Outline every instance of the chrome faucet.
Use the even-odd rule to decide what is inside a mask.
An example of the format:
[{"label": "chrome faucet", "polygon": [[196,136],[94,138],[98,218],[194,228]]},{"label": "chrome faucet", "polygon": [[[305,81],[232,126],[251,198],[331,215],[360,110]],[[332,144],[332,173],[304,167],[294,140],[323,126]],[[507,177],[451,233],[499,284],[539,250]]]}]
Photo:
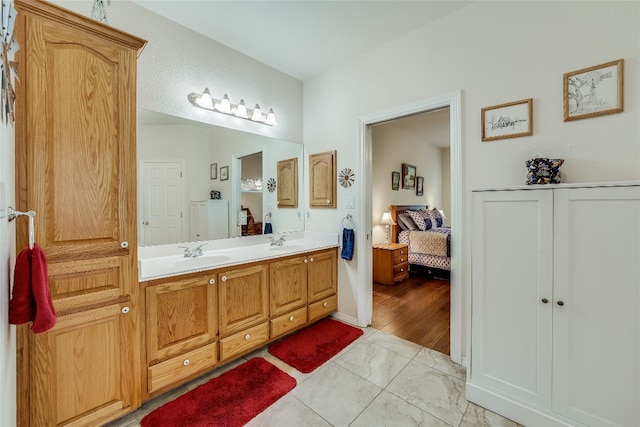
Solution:
[{"label": "chrome faucet", "polygon": [[203,254],[202,247],[206,245],[206,243],[200,245],[193,249],[192,249],[187,246],[178,246],[179,248],[183,248],[184,250],[184,257],[195,257],[202,256]]},{"label": "chrome faucet", "polygon": [[281,236],[278,240],[276,240],[272,237],[270,237],[271,243],[270,245],[273,246],[282,246],[286,240],[285,236]]}]

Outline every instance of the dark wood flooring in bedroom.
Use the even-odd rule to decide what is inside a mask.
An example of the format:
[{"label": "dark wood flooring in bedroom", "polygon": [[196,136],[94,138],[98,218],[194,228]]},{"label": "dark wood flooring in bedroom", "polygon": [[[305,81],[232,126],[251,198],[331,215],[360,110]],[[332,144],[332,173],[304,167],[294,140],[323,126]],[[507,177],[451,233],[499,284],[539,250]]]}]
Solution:
[{"label": "dark wood flooring in bedroom", "polygon": [[407,280],[392,286],[373,283],[373,306],[372,327],[445,354],[450,355],[450,281],[434,279],[426,275],[412,273]]}]

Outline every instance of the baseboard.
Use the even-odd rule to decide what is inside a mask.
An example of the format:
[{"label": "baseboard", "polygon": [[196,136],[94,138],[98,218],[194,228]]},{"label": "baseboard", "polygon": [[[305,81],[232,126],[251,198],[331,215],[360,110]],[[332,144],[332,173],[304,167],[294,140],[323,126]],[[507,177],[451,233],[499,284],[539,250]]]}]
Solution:
[{"label": "baseboard", "polygon": [[368,326],[369,325],[365,325],[363,326],[358,324],[358,319],[355,317],[339,312],[334,312],[331,316],[331,317],[354,326],[356,326],[364,328]]}]

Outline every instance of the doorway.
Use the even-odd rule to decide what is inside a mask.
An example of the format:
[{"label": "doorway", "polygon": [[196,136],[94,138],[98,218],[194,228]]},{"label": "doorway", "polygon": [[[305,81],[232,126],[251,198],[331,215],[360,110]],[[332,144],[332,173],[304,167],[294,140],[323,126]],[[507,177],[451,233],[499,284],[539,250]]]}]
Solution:
[{"label": "doorway", "polygon": [[[409,104],[378,112],[359,118],[359,165],[364,177],[358,182],[358,201],[361,208],[358,219],[367,231],[372,230],[372,193],[371,180],[373,175],[372,166],[372,136],[371,125],[401,117],[448,107],[450,108],[450,132],[451,150],[450,157],[451,179],[451,211],[448,215],[451,227],[457,231],[451,235],[450,316],[450,353],[452,361],[462,364],[462,292],[461,273],[458,269],[461,262],[462,250],[460,242],[463,233],[462,218],[460,207],[462,203],[461,154],[461,92],[457,91]],[[371,325],[372,311],[372,242],[371,233],[359,233],[356,244],[363,250],[358,251],[358,264],[363,266],[358,272],[356,296],[358,323],[362,325]]]},{"label": "doorway", "polygon": [[258,152],[240,158],[240,196],[242,216],[241,232],[241,236],[259,235],[262,234],[263,202],[263,152]]}]

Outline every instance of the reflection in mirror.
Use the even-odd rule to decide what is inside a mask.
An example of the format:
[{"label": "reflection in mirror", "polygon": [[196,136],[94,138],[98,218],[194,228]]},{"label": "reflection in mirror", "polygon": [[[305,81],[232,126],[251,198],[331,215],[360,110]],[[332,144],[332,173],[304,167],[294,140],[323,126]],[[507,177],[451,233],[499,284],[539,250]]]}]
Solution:
[{"label": "reflection in mirror", "polygon": [[[278,161],[295,158],[300,165],[303,158],[303,146],[299,144],[139,109],[137,130],[139,245],[145,246],[261,234],[267,229],[275,233],[305,230],[301,209],[278,208],[277,187]],[[297,175],[298,200],[303,200],[302,175]]]}]

